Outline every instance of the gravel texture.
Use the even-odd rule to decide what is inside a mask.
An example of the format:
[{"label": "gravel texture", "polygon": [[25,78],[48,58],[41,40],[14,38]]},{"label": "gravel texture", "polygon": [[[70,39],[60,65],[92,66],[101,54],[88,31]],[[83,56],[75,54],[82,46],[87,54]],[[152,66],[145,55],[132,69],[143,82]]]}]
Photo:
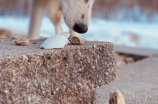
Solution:
[{"label": "gravel texture", "polygon": [[0,45],[0,104],[60,104],[95,104],[95,89],[107,84],[114,80],[116,76],[116,70],[115,53],[113,49],[113,44],[108,42],[87,42],[83,45],[67,45],[64,49],[60,49],[46,50],[39,49],[39,45],[44,41],[43,39],[39,40],[30,41],[30,45],[26,46],[17,46],[12,42],[1,42]]}]

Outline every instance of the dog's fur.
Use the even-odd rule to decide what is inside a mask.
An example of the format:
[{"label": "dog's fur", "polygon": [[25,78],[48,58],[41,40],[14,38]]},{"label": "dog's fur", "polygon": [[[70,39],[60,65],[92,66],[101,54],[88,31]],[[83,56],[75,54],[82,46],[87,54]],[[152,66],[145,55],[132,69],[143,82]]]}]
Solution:
[{"label": "dog's fur", "polygon": [[[32,0],[32,7],[30,24],[29,29],[28,38],[33,39],[38,39],[39,37],[39,32],[42,19],[46,10],[48,10],[48,15],[53,23],[54,23],[56,30],[56,34],[58,34],[63,31],[62,30],[60,24],[60,22],[62,15],[63,14],[65,22],[69,28],[70,30],[70,34],[74,36],[78,36],[78,34],[76,32],[81,33],[85,33],[87,31],[82,31],[74,29],[74,27],[77,23],[78,24],[84,28],[87,28],[89,23],[89,20],[91,15],[91,11],[94,0],[57,0],[59,1],[51,0]],[[73,31],[77,31],[75,32]]]}]

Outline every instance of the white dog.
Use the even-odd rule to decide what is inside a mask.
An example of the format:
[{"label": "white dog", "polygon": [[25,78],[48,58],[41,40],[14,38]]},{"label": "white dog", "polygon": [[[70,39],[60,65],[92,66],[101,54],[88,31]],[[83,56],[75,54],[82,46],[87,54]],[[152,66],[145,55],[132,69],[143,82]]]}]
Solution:
[{"label": "white dog", "polygon": [[70,30],[70,34],[73,36],[78,36],[80,35],[76,33],[86,33],[88,29],[88,26],[91,15],[91,11],[94,0],[56,0],[32,0],[32,8],[30,24],[28,36],[29,39],[38,39],[39,37],[39,32],[41,24],[42,19],[47,8],[48,12],[48,14],[51,20],[54,24],[56,29],[56,34],[58,34],[63,31],[62,30],[60,24],[59,25],[60,21],[63,13],[63,15],[65,22],[69,28]]}]

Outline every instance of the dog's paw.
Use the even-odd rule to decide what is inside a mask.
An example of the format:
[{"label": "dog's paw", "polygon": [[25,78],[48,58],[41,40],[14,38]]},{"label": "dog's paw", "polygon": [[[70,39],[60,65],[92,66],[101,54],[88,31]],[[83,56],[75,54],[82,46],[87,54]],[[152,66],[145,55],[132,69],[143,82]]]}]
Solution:
[{"label": "dog's paw", "polygon": [[75,36],[71,36],[68,38],[71,43],[75,45],[81,45],[85,43],[85,39],[80,37]]},{"label": "dog's paw", "polygon": [[60,48],[64,48],[67,43],[68,45],[68,37],[71,35],[68,33],[60,33],[62,34],[55,35],[51,37],[50,37],[43,42],[40,46],[41,49],[47,49]]}]

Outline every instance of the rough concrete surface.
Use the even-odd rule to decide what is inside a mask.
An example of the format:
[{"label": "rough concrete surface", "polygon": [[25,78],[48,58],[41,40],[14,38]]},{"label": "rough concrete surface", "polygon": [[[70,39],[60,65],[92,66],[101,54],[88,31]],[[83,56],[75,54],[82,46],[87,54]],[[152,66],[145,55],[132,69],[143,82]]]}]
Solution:
[{"label": "rough concrete surface", "polygon": [[151,57],[135,63],[129,64],[118,69],[116,79],[111,83],[96,90],[96,100],[97,104],[110,104],[108,103],[109,97],[109,92],[112,92],[116,90],[120,90],[124,96],[126,104],[158,104],[158,57]]},{"label": "rough concrete surface", "polygon": [[83,45],[68,45],[63,49],[43,50],[38,48],[39,46],[44,40],[35,40],[30,42],[31,44],[27,46],[15,46],[14,42],[1,42],[0,45],[0,104],[60,104],[91,104],[95,103],[95,89],[112,81],[113,81],[116,76],[116,70],[115,68],[116,64],[114,56],[115,52],[113,50],[113,44],[108,42],[87,42]]}]

